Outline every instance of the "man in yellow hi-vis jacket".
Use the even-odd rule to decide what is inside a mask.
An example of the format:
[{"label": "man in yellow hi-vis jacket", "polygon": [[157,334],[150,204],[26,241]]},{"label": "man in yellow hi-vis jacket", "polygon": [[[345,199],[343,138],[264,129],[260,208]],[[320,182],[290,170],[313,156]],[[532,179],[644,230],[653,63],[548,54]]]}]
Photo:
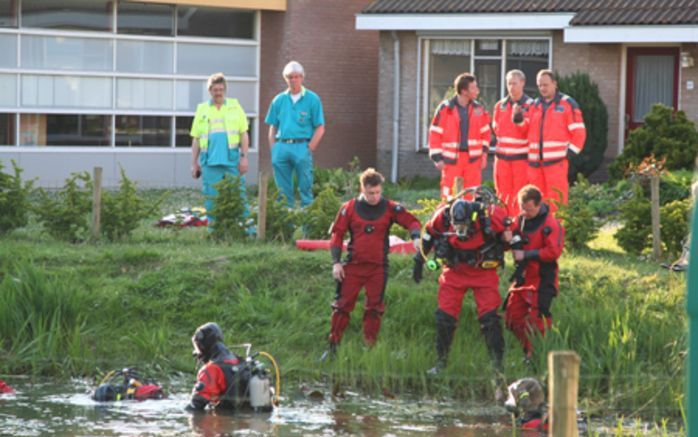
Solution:
[{"label": "man in yellow hi-vis jacket", "polygon": [[240,176],[244,192],[244,175],[248,169],[248,150],[249,146],[248,123],[244,110],[236,99],[226,97],[227,86],[225,76],[221,73],[215,73],[208,78],[208,88],[211,99],[198,105],[190,133],[192,137],[192,164],[191,171],[194,178],[203,177],[203,193],[206,197],[205,204],[210,224],[212,220],[210,213],[213,207],[213,198],[218,193],[213,186],[227,175]]}]

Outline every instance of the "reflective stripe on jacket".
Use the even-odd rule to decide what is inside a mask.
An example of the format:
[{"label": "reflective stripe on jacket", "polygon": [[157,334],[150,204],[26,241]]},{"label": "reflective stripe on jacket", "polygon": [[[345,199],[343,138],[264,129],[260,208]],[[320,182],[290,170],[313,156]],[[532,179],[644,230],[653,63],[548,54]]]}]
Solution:
[{"label": "reflective stripe on jacket", "polygon": [[435,162],[443,161],[447,166],[456,164],[461,153],[472,161],[480,159],[483,153],[488,153],[491,132],[489,124],[490,120],[487,111],[479,102],[472,100],[468,107],[469,120],[467,150],[463,150],[460,146],[461,142],[460,117],[456,102],[457,97],[444,101],[440,104],[435,113],[429,131],[429,156]]},{"label": "reflective stripe on jacket", "polygon": [[[228,146],[230,150],[239,147],[241,133],[247,132],[247,118],[242,108],[237,99],[227,98],[223,107],[224,111],[224,122],[223,131],[227,134]],[[208,147],[209,137],[210,132],[209,125],[215,107],[210,100],[198,105],[190,134],[191,136],[199,139],[199,146],[202,151],[206,151]]]},{"label": "reflective stripe on jacket", "polygon": [[536,99],[529,110],[530,115],[529,132],[528,130],[529,148],[528,159],[531,166],[549,165],[561,161],[567,157],[568,153],[578,154],[582,151],[586,138],[586,130],[581,109],[574,99],[564,94],[558,92],[549,104],[545,105],[541,98]]},{"label": "reflective stripe on jacket", "polygon": [[[528,149],[529,109],[534,100],[524,94],[519,101],[513,102],[509,96],[499,101],[494,107],[493,112],[492,128],[496,136],[497,142],[494,151],[498,158],[506,160],[522,160],[527,159]],[[521,123],[515,123],[513,120],[513,107],[514,103],[518,104],[522,110],[523,119]]]}]

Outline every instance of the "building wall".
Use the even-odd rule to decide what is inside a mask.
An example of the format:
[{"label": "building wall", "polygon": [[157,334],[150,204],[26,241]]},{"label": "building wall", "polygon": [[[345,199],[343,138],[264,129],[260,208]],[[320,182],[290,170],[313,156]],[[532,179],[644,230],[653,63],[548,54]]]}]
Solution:
[{"label": "building wall", "polygon": [[562,42],[563,35],[561,31],[555,31],[553,42],[553,68],[563,76],[580,71],[587,72],[592,80],[597,83],[600,95],[607,108],[608,114],[608,145],[605,156],[609,158],[617,156],[619,152],[618,130],[620,121],[619,104],[621,93],[621,67],[623,46],[619,44],[566,44]]},{"label": "building wall", "polygon": [[[272,98],[287,87],[281,75],[284,65],[291,60],[298,60],[306,70],[305,86],[319,94],[323,102],[326,122],[326,133],[314,156],[316,165],[323,167],[333,167],[346,166],[354,156],[358,156],[363,167],[376,164],[376,125],[378,78],[378,32],[355,30],[355,16],[370,0],[289,0],[286,12],[262,12],[260,112],[262,122]],[[260,152],[261,167],[269,170],[271,166],[267,143],[263,140]],[[260,123],[260,139],[266,139],[267,126]]]},{"label": "building wall", "polygon": [[[416,176],[438,177],[439,174],[425,151],[416,152],[416,132],[415,125],[417,110],[417,84],[418,60],[417,35],[413,32],[396,32],[400,42],[400,77],[398,174],[399,178],[408,178]],[[391,165],[393,129],[393,97],[394,75],[394,44],[392,34],[388,32],[381,32],[379,50],[379,88],[378,99],[379,111],[377,120],[378,142],[377,164],[379,170],[388,178],[391,174]]]},{"label": "building wall", "polygon": [[[689,119],[693,120],[698,129],[698,44],[684,44],[681,48],[681,52],[688,52],[690,56],[694,59],[694,66],[689,68],[681,68],[680,77],[681,80],[679,93],[680,99],[680,109],[686,112]],[[687,81],[693,81],[694,90],[687,90]]]}]

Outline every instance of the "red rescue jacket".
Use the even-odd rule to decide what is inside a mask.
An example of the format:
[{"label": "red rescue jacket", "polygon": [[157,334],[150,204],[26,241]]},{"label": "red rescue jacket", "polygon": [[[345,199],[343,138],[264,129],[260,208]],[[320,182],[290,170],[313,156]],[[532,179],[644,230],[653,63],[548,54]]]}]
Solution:
[{"label": "red rescue jacket", "polygon": [[[514,102],[509,95],[497,103],[493,110],[492,128],[497,140],[495,151],[496,156],[500,159],[509,160],[525,160],[528,156],[528,145],[529,109],[534,100],[524,94],[517,102]],[[513,120],[513,105],[516,103],[521,107],[523,118],[522,122],[517,124]]]},{"label": "red rescue jacket", "polygon": [[558,92],[550,103],[546,103],[540,98],[535,100],[530,109],[530,120],[528,133],[529,145],[529,151],[528,158],[530,166],[537,167],[551,165],[561,161],[567,157],[569,152],[576,155],[582,152],[586,138],[586,130],[581,109],[575,100],[566,95]]},{"label": "red rescue jacket", "polygon": [[557,260],[560,256],[564,248],[564,229],[560,223],[550,211],[548,205],[544,203],[538,216],[529,220],[523,220],[523,214],[517,217],[515,223],[516,228],[525,239],[524,249],[524,259],[527,263],[524,271],[525,279],[524,285],[533,285],[538,291],[547,290],[557,294],[559,289],[558,282],[558,267]]},{"label": "red rescue jacket", "polygon": [[472,100],[468,107],[469,120],[468,129],[468,150],[461,148],[461,141],[460,116],[456,104],[457,96],[442,102],[435,112],[429,132],[429,156],[435,162],[443,161],[446,165],[455,165],[462,159],[467,159],[470,163],[481,159],[482,154],[488,152],[491,132],[489,115],[484,107],[477,100]]}]

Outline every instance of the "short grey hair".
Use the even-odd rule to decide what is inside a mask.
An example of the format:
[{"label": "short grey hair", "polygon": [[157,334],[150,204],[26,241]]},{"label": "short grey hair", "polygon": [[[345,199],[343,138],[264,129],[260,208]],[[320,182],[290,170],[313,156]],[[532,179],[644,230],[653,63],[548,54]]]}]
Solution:
[{"label": "short grey hair", "polygon": [[226,80],[224,74],[219,72],[220,73],[215,73],[210,76],[207,81],[207,89],[210,90],[213,85],[218,84],[223,84],[226,89],[227,89],[227,85]]},{"label": "short grey hair", "polygon": [[287,64],[286,65],[283,70],[283,77],[286,78],[290,75],[294,73],[301,74],[299,75],[304,76],[304,69],[302,65],[298,62],[296,61],[292,61]]},{"label": "short grey hair", "polygon": [[508,71],[506,75],[506,80],[508,80],[513,77],[515,76],[517,77],[524,82],[526,81],[526,77],[523,71],[517,69],[513,69],[513,70]]}]

